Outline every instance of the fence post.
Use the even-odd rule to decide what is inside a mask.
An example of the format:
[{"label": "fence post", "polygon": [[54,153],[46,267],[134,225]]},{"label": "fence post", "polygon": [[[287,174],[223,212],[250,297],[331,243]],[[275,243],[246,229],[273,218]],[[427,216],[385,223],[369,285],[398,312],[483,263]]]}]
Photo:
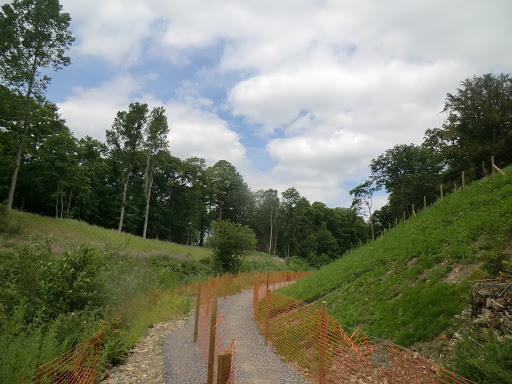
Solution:
[{"label": "fence post", "polygon": [[440,187],[441,200],[443,200],[443,184],[441,184]]},{"label": "fence post", "polygon": [[267,345],[268,343],[269,323],[270,300],[271,298],[271,291],[267,289],[266,294],[266,302],[265,321],[265,325],[264,340],[264,344]]},{"label": "fence post", "polygon": [[327,302],[322,300],[321,309],[321,322],[320,333],[319,368],[319,383],[324,384],[326,375],[326,344],[327,322]]},{"label": "fence post", "polygon": [[217,375],[217,379],[216,384],[227,384],[231,371],[231,354],[228,352],[221,352],[218,356]]},{"label": "fence post", "polygon": [[424,208],[425,210],[427,206],[426,197],[427,196],[424,196]]},{"label": "fence post", "polygon": [[215,345],[215,340],[217,309],[217,299],[211,299],[211,308],[209,336],[209,343],[207,371],[207,384],[213,384],[214,375]]},{"label": "fence post", "polygon": [[462,188],[465,189],[465,173],[466,172],[462,171]]},{"label": "fence post", "polygon": [[407,212],[403,211],[403,219],[404,223],[406,219],[406,213]]},{"label": "fence post", "polygon": [[495,175],[495,169],[494,156],[491,156],[491,171],[493,178]]},{"label": "fence post", "polygon": [[414,204],[412,204],[412,214],[415,215],[416,215],[415,210]]},{"label": "fence post", "polygon": [[195,316],[194,335],[193,342],[197,342],[198,334],[198,327],[200,312],[201,289],[201,286],[198,282],[197,287],[197,294],[196,303]]},{"label": "fence post", "polygon": [[257,310],[259,298],[259,286],[258,277],[256,277],[255,280],[253,291],[253,313],[254,321],[256,322],[258,321]]},{"label": "fence post", "polygon": [[398,224],[398,220],[396,217],[395,219],[395,226],[396,228]]}]

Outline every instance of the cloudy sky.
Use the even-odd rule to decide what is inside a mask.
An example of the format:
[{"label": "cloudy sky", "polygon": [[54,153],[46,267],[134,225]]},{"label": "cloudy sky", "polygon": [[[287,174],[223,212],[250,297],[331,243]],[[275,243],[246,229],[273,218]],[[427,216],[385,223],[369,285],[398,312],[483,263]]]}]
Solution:
[{"label": "cloudy sky", "polygon": [[210,165],[223,158],[236,166],[252,190],[275,188],[281,191],[293,185],[311,201],[321,201],[333,206],[350,206],[349,190],[367,178],[369,161],[397,144],[421,143],[425,129],[440,126],[446,117],[441,112],[446,94],[453,93],[465,78],[486,73],[510,73],[512,66],[512,2],[508,0],[375,0],[371,1],[319,0],[61,0],[65,11],[72,15],[71,29],[77,40],[70,51],[72,65],[54,74],[47,96],[58,105],[71,130],[79,137],[87,135],[103,140],[117,112],[136,100],[165,107],[171,129],[169,140],[172,154],[183,159],[193,156],[204,157]]}]

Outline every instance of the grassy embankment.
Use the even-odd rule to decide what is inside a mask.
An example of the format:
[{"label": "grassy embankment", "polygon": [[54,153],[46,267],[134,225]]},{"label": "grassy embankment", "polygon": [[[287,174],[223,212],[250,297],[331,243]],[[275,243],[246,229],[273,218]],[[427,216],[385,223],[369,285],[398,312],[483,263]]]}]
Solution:
[{"label": "grassy embankment", "polygon": [[[149,325],[188,313],[193,303],[193,297],[176,293],[173,288],[188,282],[215,276],[209,262],[211,251],[206,248],[186,246],[163,241],[151,240],[93,226],[72,220],[62,220],[0,209],[0,277],[2,281],[0,288],[0,382],[13,382],[22,376],[31,377],[36,367],[49,361],[105,327],[109,328],[102,353],[102,361],[114,363],[119,361],[136,341],[145,334]],[[266,255],[253,252],[242,265],[247,270],[277,270],[287,268],[282,261]],[[132,303],[128,312],[119,310],[127,302]]]},{"label": "grassy embankment", "polygon": [[[318,303],[325,300],[328,304],[328,312],[349,329],[360,328],[370,335],[389,340],[400,345],[421,350],[425,341],[437,341],[443,333],[449,338],[463,326],[459,316],[467,303],[471,279],[494,278],[512,259],[512,167],[507,167],[505,176],[489,177],[473,183],[462,191],[446,196],[415,216],[397,226],[377,240],[345,254],[342,258],[295,284],[282,290],[283,293],[305,301]],[[512,373],[512,347],[509,339],[507,351],[486,351],[503,366],[497,370],[510,371],[499,373],[511,379]],[[476,352],[467,358],[487,364],[485,356]],[[489,378],[483,374],[486,382],[507,382]],[[479,375],[468,368],[469,374]],[[467,345],[477,346],[465,340]],[[499,357],[496,353],[506,353]]]}]

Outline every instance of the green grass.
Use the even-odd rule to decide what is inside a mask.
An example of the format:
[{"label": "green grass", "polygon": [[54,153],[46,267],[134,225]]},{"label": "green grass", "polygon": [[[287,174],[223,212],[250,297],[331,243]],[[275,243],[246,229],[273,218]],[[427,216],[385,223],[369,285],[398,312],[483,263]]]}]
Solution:
[{"label": "green grass", "polygon": [[147,256],[164,254],[183,259],[188,258],[197,260],[210,256],[211,252],[208,248],[187,246],[169,242],[143,238],[129,234],[107,229],[70,219],[58,219],[15,211],[9,211],[9,222],[21,229],[22,233],[16,236],[9,234],[0,234],[0,251],[9,249],[19,241],[20,237],[35,234],[42,237],[49,237],[53,239],[53,253],[62,253],[70,248],[71,244],[89,243],[102,247],[108,244],[121,244],[126,246],[134,255]]},{"label": "green grass", "polygon": [[484,179],[474,183],[462,191],[449,195],[387,233],[381,238],[346,254],[340,259],[294,285],[284,288],[281,292],[305,301],[314,302],[327,301],[329,314],[337,318],[340,323],[352,328],[361,328],[367,333],[407,347],[418,341],[432,340],[443,333],[450,335],[461,325],[455,315],[460,314],[468,299],[468,273],[480,277],[497,277],[503,261],[511,257],[507,251],[512,243],[512,167],[505,170],[507,175]]}]

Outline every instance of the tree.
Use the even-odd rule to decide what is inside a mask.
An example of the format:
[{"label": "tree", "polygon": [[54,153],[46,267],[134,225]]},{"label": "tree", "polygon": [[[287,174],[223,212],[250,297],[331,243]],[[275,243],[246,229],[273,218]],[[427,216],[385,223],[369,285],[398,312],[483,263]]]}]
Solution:
[{"label": "tree", "polygon": [[213,195],[212,202],[216,209],[217,217],[217,221],[228,220],[245,225],[247,209],[250,198],[250,194],[249,189],[243,178],[232,164],[225,160],[221,160],[207,169],[207,173]]},{"label": "tree", "polygon": [[372,179],[369,179],[364,182],[353,189],[349,191],[349,194],[354,196],[352,203],[352,207],[358,214],[364,204],[367,207],[369,216],[369,221],[371,228],[372,240],[375,239],[373,222],[372,217],[373,193],[377,190]]},{"label": "tree", "polygon": [[467,177],[478,176],[486,173],[482,168],[482,162],[493,156],[498,156],[500,163],[508,164],[512,162],[512,153],[510,149],[512,145],[512,76],[503,74],[498,75],[486,74],[482,76],[474,76],[463,81],[455,94],[447,94],[443,112],[447,113],[447,118],[441,129],[435,129],[427,131],[427,141],[436,142],[439,150],[446,159],[449,165],[448,178],[460,177],[461,171],[465,171]]},{"label": "tree", "polygon": [[145,188],[146,207],[145,208],[145,218],[143,232],[143,238],[146,238],[150,201],[151,193],[151,189],[153,182],[153,175],[158,158],[156,155],[160,151],[166,150],[168,146],[167,140],[167,136],[169,129],[166,116],[164,115],[165,110],[162,106],[157,108],[153,108],[149,117],[149,121],[145,128],[145,139],[144,144],[146,155]]},{"label": "tree", "polygon": [[412,204],[420,205],[423,201],[423,196],[427,196],[430,201],[434,200],[437,192],[442,167],[437,156],[432,151],[427,148],[411,144],[409,145],[397,145],[371,161],[370,166],[372,173],[372,178],[375,182],[378,189],[385,187],[386,191],[390,194],[389,201],[391,208],[396,217],[401,215],[403,211],[409,212]]},{"label": "tree", "polygon": [[23,109],[23,123],[17,127],[17,148],[8,196],[7,207],[12,207],[25,139],[31,127],[32,119],[32,96],[39,102],[44,101],[44,93],[51,78],[41,73],[43,69],[50,68],[57,70],[70,64],[70,58],[64,55],[74,40],[69,30],[70,16],[66,13],[62,13],[62,8],[58,0],[15,0],[10,4],[5,4],[1,7],[0,16],[0,35],[2,39],[0,46],[0,77],[3,84],[18,95],[24,98]]},{"label": "tree", "polygon": [[148,116],[148,105],[135,102],[129,105],[129,112],[123,111],[118,112],[111,129],[106,131],[107,142],[111,150],[111,156],[118,164],[120,171],[123,188],[121,207],[121,211],[119,220],[118,231],[122,232],[128,186],[132,172],[137,162],[138,152],[141,148],[143,141],[143,132]]},{"label": "tree", "polygon": [[243,226],[227,221],[218,221],[213,224],[213,234],[209,242],[213,249],[214,265],[214,269],[220,272],[238,272],[241,264],[241,259],[247,250],[255,249],[256,243],[256,239],[252,230],[247,226]]}]

